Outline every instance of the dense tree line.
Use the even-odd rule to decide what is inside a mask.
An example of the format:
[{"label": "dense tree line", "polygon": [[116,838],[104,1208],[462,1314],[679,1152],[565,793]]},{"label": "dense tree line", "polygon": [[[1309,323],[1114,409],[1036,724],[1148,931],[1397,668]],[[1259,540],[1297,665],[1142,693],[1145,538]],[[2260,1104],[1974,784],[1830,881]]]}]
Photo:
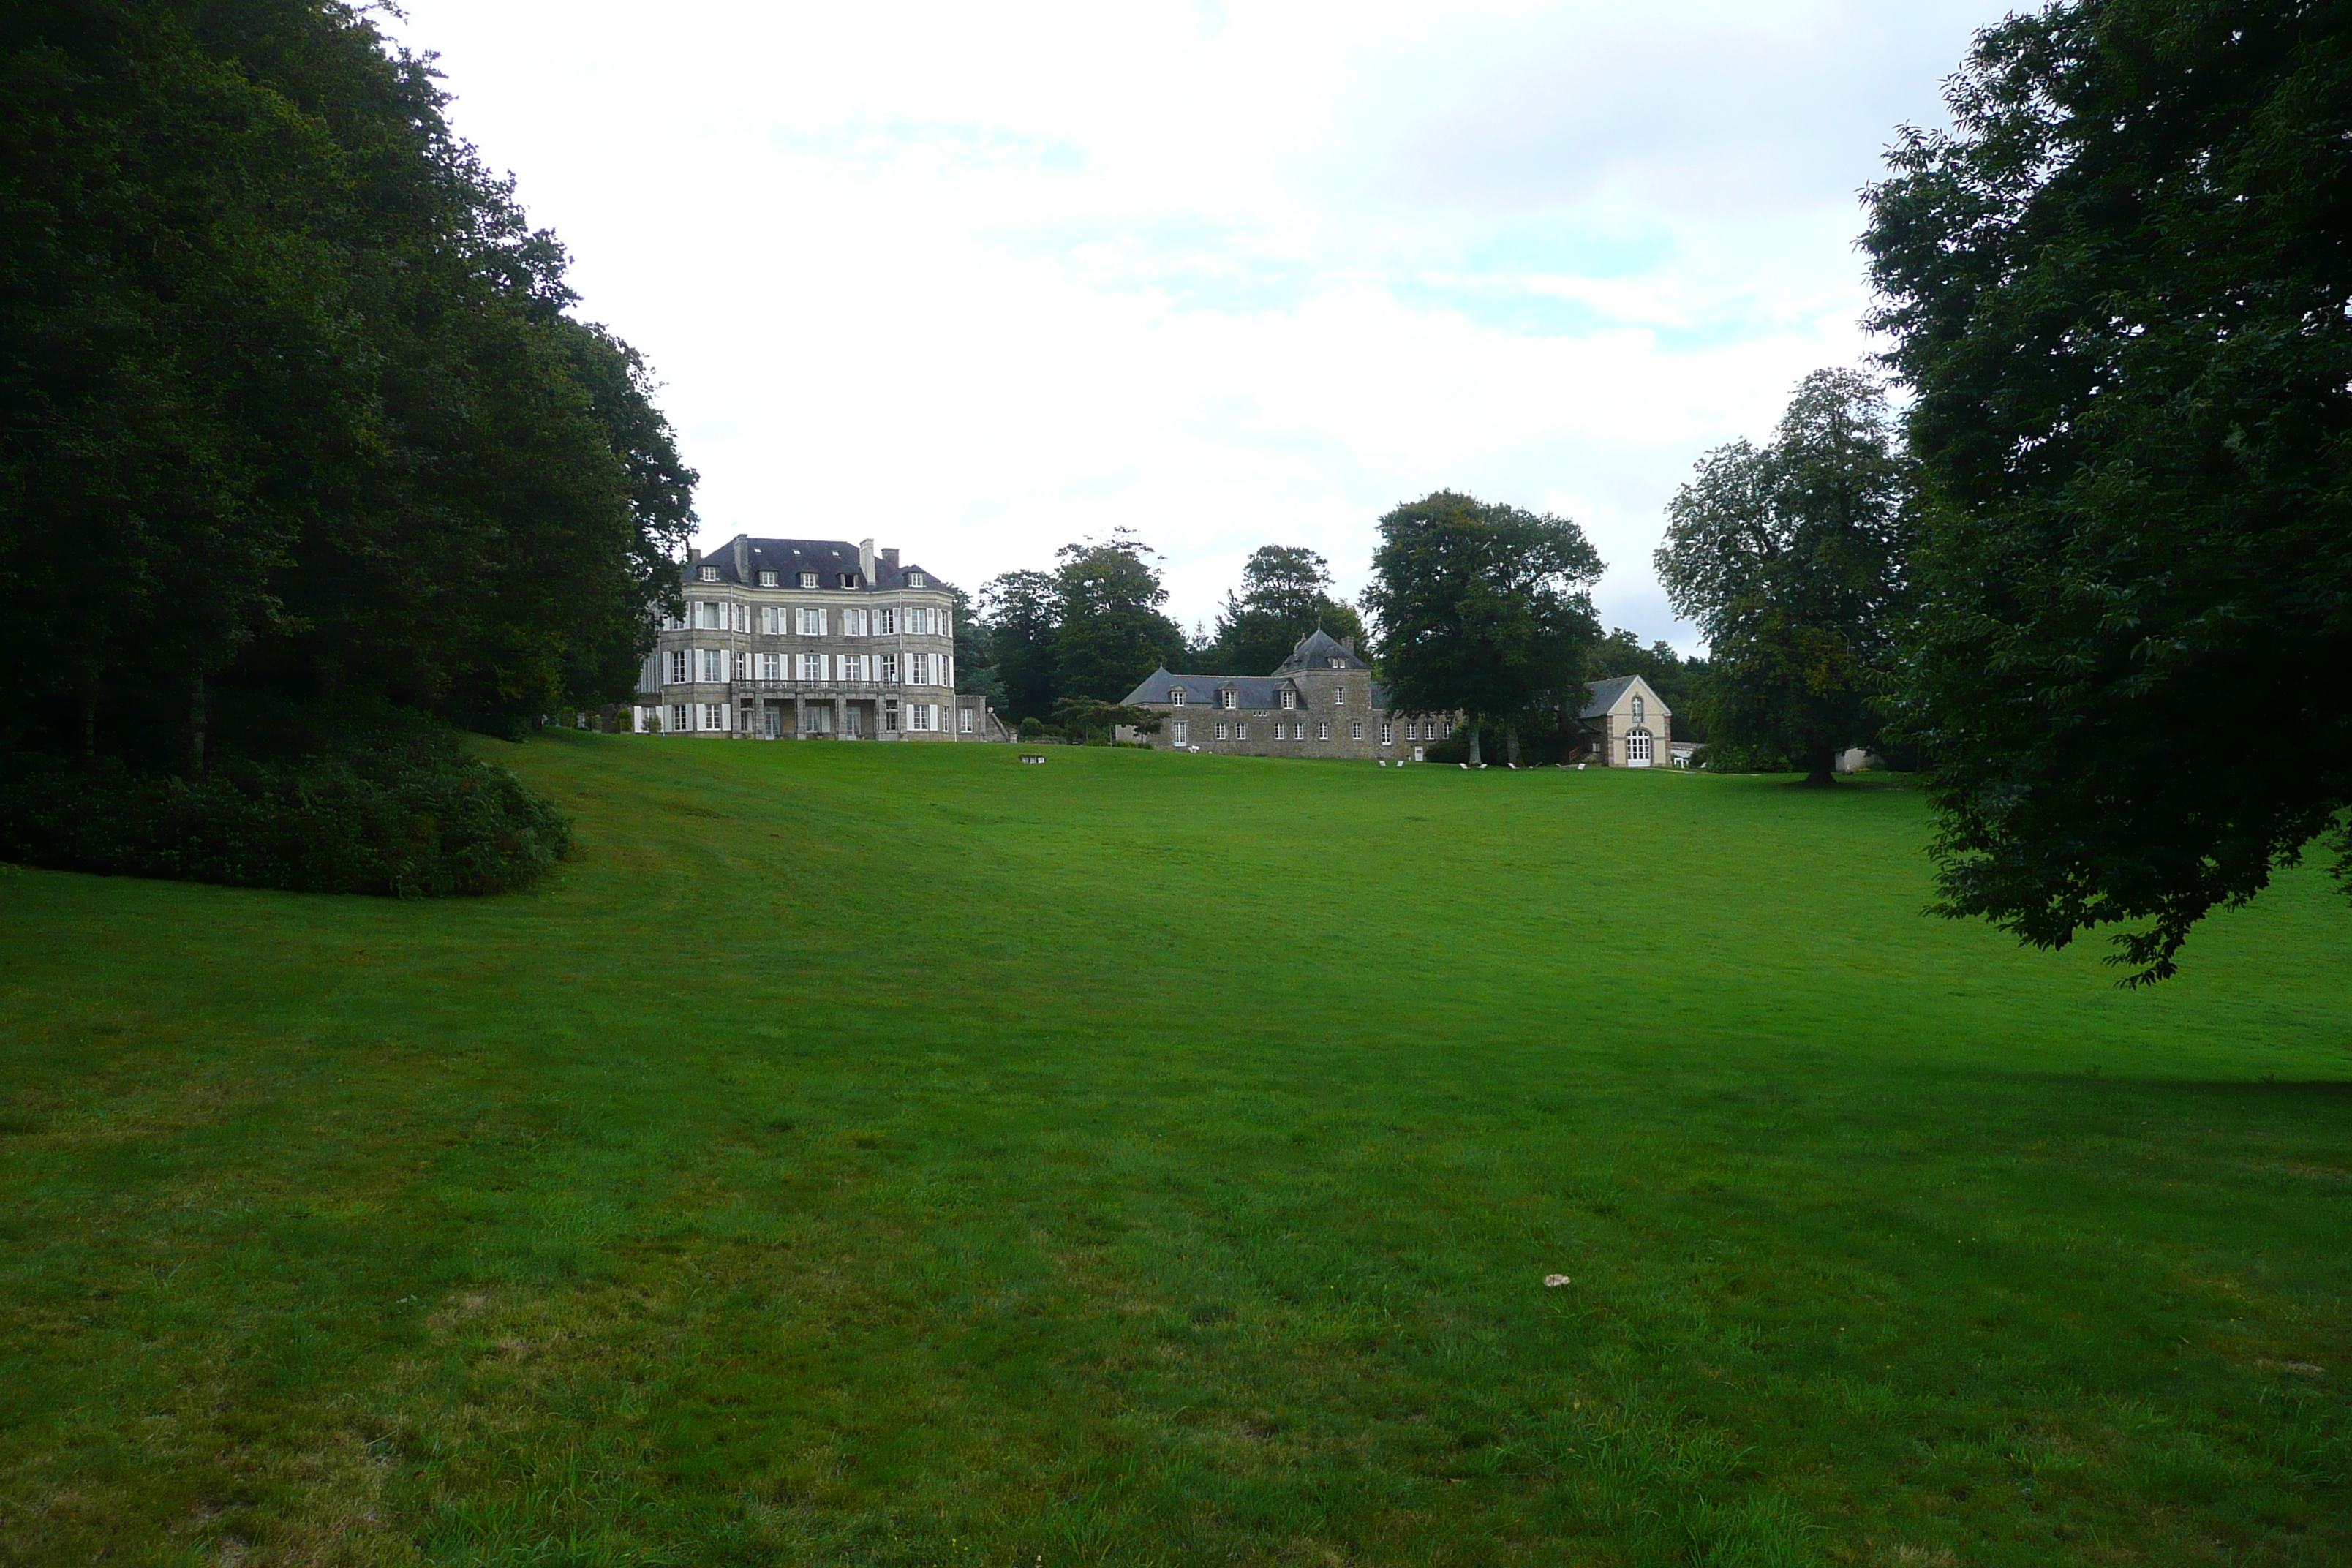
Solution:
[{"label": "dense tree line", "polygon": [[22,742],[82,752],[173,752],[201,773],[208,724],[275,701],[379,700],[504,727],[557,705],[623,695],[691,521],[691,486],[640,358],[623,342],[569,315],[564,252],[452,132],[428,61],[391,47],[358,7],[316,0],[187,0],[101,5],[28,0],[0,14],[0,661],[45,723]]},{"label": "dense tree line", "polygon": [[1105,540],[1072,543],[1057,551],[1055,571],[1013,571],[991,580],[982,591],[968,643],[959,647],[960,676],[969,689],[982,692],[1013,721],[1054,722],[1099,730],[1104,705],[1113,705],[1160,665],[1193,673],[1264,675],[1281,662],[1301,638],[1320,628],[1337,637],[1364,637],[1357,609],[1336,595],[1327,561],[1310,549],[1268,544],[1248,557],[1238,589],[1228,593],[1213,636],[1191,640],[1161,608],[1167,597],[1157,552],[1123,529]]}]

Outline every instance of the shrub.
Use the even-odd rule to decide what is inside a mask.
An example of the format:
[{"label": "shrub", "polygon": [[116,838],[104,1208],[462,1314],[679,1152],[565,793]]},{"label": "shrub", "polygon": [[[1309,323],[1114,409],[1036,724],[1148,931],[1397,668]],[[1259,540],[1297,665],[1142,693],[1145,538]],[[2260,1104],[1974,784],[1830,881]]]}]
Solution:
[{"label": "shrub", "polygon": [[266,762],[231,756],[200,781],[135,770],[116,758],[81,763],[33,753],[0,754],[0,858],[45,868],[299,890],[411,897],[497,893],[524,885],[569,852],[570,826],[553,806],[529,793],[512,773],[466,752],[451,731],[415,725],[352,738],[331,752]]}]

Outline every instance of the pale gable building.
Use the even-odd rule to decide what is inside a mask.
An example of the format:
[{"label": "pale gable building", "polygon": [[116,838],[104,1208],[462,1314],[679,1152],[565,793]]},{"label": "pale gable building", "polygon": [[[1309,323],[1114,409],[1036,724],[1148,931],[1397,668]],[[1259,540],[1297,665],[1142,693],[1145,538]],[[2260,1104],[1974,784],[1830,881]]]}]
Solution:
[{"label": "pale gable building", "polygon": [[1611,679],[1594,683],[1579,717],[1587,733],[1592,762],[1607,766],[1643,767],[1672,765],[1670,710],[1639,675]]}]

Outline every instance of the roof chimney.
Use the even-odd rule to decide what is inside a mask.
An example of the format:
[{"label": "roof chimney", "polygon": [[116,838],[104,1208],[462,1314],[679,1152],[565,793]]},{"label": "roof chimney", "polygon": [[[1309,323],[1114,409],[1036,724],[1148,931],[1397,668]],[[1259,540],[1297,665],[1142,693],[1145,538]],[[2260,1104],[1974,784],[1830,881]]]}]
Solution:
[{"label": "roof chimney", "polygon": [[701,553],[698,548],[689,545],[687,550],[686,556],[688,565],[694,565],[699,562]]},{"label": "roof chimney", "polygon": [[895,572],[899,566],[899,550],[894,547],[879,551],[880,558]]},{"label": "roof chimney", "polygon": [[736,581],[740,584],[750,583],[748,537],[739,533],[731,542]]},{"label": "roof chimney", "polygon": [[861,583],[870,586],[874,580],[876,553],[873,539],[869,538],[858,542]]}]

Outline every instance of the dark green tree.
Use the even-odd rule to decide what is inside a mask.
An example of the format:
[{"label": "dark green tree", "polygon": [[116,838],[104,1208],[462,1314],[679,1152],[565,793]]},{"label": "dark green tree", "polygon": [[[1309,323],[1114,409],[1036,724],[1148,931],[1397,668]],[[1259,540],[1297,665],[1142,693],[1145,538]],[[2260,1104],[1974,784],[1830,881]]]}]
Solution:
[{"label": "dark green tree", "polygon": [[1380,626],[1381,667],[1398,711],[1433,715],[1460,712],[1471,728],[1470,759],[1480,760],[1479,730],[1500,727],[1514,750],[1518,729],[1528,723],[1558,724],[1559,710],[1582,705],[1590,652],[1601,635],[1589,592],[1604,567],[1580,527],[1568,520],[1441,490],[1383,516],[1366,603]]},{"label": "dark green tree", "polygon": [[1923,610],[1902,719],[1930,766],[1945,913],[1984,917],[2042,948],[2113,921],[2131,984],[2167,977],[2192,925],[2216,906],[2243,903],[2315,838],[2332,832],[2352,871],[2343,816],[2352,790],[2352,5],[2095,0],[2051,6],[1985,31],[1948,91],[1952,132],[1906,132],[1871,201],[1867,245],[1894,364],[1916,393],[1907,432],[1935,496],[1917,553]]},{"label": "dark green tree", "polygon": [[1086,697],[1063,698],[1055,707],[1055,722],[1071,736],[1084,742],[1098,735],[1105,745],[1113,742],[1118,726],[1130,727],[1147,735],[1159,732],[1164,717],[1155,710],[1104,701]]},{"label": "dark green tree", "polygon": [[1012,722],[1046,720],[1053,711],[1058,690],[1057,657],[1058,596],[1054,578],[1046,573],[1024,570],[1002,574],[982,586],[979,613],[985,621],[993,669],[1005,717]]},{"label": "dark green tree", "polygon": [[1858,372],[1824,369],[1801,382],[1768,449],[1738,440],[1708,453],[1670,504],[1666,539],[1654,556],[1657,572],[1677,613],[1700,626],[1711,647],[1697,716],[1717,743],[1793,758],[1816,787],[1832,784],[1836,752],[1872,742],[1883,723],[1884,695],[1894,674],[1906,599],[1905,555],[1909,483],[1900,442],[1880,385]]},{"label": "dark green tree", "polygon": [[1364,628],[1356,608],[1335,595],[1328,563],[1318,552],[1301,547],[1265,545],[1254,552],[1244,565],[1240,590],[1227,594],[1207,656],[1198,666],[1205,673],[1263,675],[1276,668],[1301,639],[1320,628],[1333,637],[1364,639]]},{"label": "dark green tree", "polygon": [[[508,726],[570,698],[592,700],[626,686],[690,517],[690,484],[639,360],[610,334],[571,320],[562,252],[451,131],[427,63],[391,48],[358,8],[308,0],[169,0],[127,7],[30,0],[0,17],[0,661],[23,693],[68,711],[79,747],[97,748],[106,692],[122,691],[105,732],[134,751],[141,725],[176,724],[199,771],[212,693],[269,692],[310,701],[364,695]],[[162,670],[183,681],[187,700],[173,719],[146,700]]]},{"label": "dark green tree", "polygon": [[1059,564],[1054,575],[1055,600],[1055,677],[1057,700],[1083,696],[1115,704],[1157,667],[1181,658],[1186,643],[1181,628],[1159,609],[1168,597],[1156,565],[1157,554],[1122,528],[1107,540],[1068,544],[1056,552]]}]

